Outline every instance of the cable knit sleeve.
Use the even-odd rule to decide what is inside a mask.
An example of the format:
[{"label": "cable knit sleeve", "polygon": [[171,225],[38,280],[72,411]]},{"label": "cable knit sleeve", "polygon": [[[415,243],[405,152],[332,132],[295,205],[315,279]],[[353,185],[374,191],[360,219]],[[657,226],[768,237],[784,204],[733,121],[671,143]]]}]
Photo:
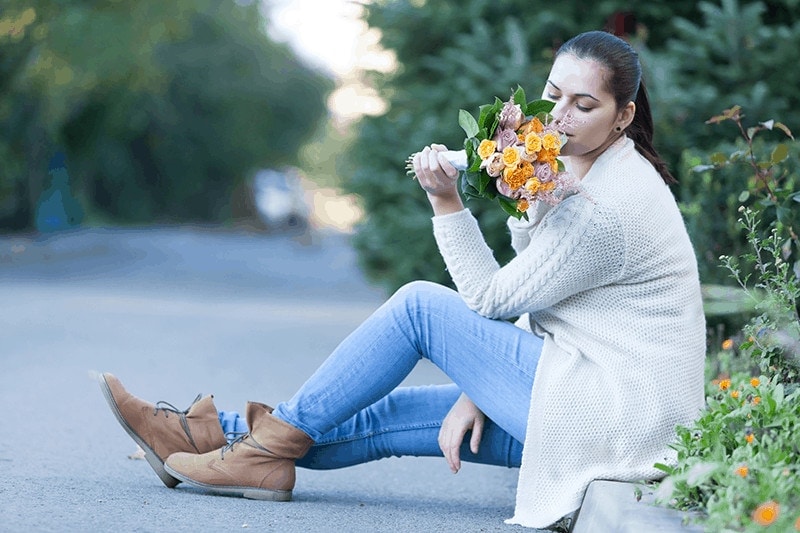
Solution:
[{"label": "cable knit sleeve", "polygon": [[564,201],[545,215],[530,232],[529,243],[511,262],[501,268],[487,244],[473,215],[467,210],[433,218],[434,237],[458,291],[469,307],[483,316],[499,319],[506,319],[546,308],[583,290],[612,282],[620,277],[625,259],[625,249],[621,231],[614,215],[586,198],[577,195]]}]

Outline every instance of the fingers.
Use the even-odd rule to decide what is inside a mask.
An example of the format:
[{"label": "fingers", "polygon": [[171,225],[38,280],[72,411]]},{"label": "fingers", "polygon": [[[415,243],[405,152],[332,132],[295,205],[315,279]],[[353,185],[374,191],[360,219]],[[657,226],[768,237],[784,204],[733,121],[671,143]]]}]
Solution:
[{"label": "fingers", "polygon": [[477,416],[474,421],[472,432],[470,440],[470,449],[473,454],[477,454],[479,450],[480,441],[482,437],[483,430],[485,418],[482,416]]},{"label": "fingers", "polygon": [[456,473],[461,469],[460,452],[460,445],[467,430],[461,431],[456,431],[448,428],[447,425],[443,425],[440,431],[438,440],[439,446],[452,472]]}]

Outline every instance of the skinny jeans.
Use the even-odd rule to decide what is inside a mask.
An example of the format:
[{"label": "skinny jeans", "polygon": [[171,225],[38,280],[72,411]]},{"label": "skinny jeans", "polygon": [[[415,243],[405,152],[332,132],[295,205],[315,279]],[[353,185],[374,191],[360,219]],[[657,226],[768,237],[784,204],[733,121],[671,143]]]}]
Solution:
[{"label": "skinny jeans", "polygon": [[[297,466],[315,469],[335,469],[393,456],[444,456],[438,445],[439,430],[445,417],[463,391],[487,417],[477,455],[469,451],[469,432],[461,446],[461,461],[512,467],[520,467],[533,380],[543,343],[541,338],[506,321],[485,318],[470,310],[457,292],[436,283],[417,281],[403,286],[342,342],[291,399],[276,406],[273,415],[304,431],[316,442],[307,454],[296,462]],[[422,358],[428,359],[445,373],[454,383],[415,387],[398,387]],[[246,431],[246,422],[237,412],[223,411],[219,415],[225,433]]]}]

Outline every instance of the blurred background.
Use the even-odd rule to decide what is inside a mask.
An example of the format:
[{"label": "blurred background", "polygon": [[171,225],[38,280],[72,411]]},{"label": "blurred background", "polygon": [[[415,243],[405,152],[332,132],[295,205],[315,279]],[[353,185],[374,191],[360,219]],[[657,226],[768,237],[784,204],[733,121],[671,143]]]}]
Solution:
[{"label": "blurred background", "polygon": [[[725,327],[746,312],[718,260],[720,254],[739,255],[746,243],[735,223],[751,177],[740,169],[713,173],[692,170],[718,152],[735,147],[735,124],[709,125],[705,120],[734,105],[741,105],[752,122],[776,119],[797,131],[800,117],[800,71],[796,67],[800,38],[800,0],[622,1],[569,1],[538,4],[523,0],[234,0],[189,0],[128,2],[111,0],[5,0],[0,8],[0,232],[33,240],[91,228],[188,226],[250,232],[286,232],[307,237],[330,230],[348,235],[363,273],[385,292],[415,278],[450,283],[432,239],[427,201],[403,170],[405,157],[434,141],[458,148],[464,139],[456,121],[459,108],[472,110],[520,84],[532,95],[539,94],[557,46],[578,32],[603,28],[629,40],[641,54],[656,121],[656,143],[681,184],[674,187],[696,248],[713,328]],[[474,209],[500,262],[511,257],[502,212],[493,205],[473,204]],[[14,240],[0,253],[1,261],[12,262],[27,249]],[[797,187],[795,156],[784,165],[787,187]]]}]

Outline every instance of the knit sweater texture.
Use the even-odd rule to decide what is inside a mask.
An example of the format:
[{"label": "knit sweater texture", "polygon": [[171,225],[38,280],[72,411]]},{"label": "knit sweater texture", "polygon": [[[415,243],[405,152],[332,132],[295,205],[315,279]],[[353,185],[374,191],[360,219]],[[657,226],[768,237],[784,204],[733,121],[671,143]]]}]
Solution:
[{"label": "knit sweater texture", "polygon": [[467,210],[433,218],[434,236],[459,293],[471,309],[490,319],[511,320],[545,339],[533,383],[522,462],[518,478],[515,513],[508,523],[539,528],[547,527],[580,507],[587,486],[594,479],[635,481],[659,478],[663,473],[653,467],[655,463],[675,464],[675,452],[668,447],[675,440],[675,427],[694,421],[704,403],[705,324],[696,259],[675,199],[651,164],[637,152],[632,141],[624,136],[599,156],[581,182],[582,191],[554,206],[534,205],[528,221],[509,218],[508,225],[516,257],[501,268],[485,241],[474,216]]}]

